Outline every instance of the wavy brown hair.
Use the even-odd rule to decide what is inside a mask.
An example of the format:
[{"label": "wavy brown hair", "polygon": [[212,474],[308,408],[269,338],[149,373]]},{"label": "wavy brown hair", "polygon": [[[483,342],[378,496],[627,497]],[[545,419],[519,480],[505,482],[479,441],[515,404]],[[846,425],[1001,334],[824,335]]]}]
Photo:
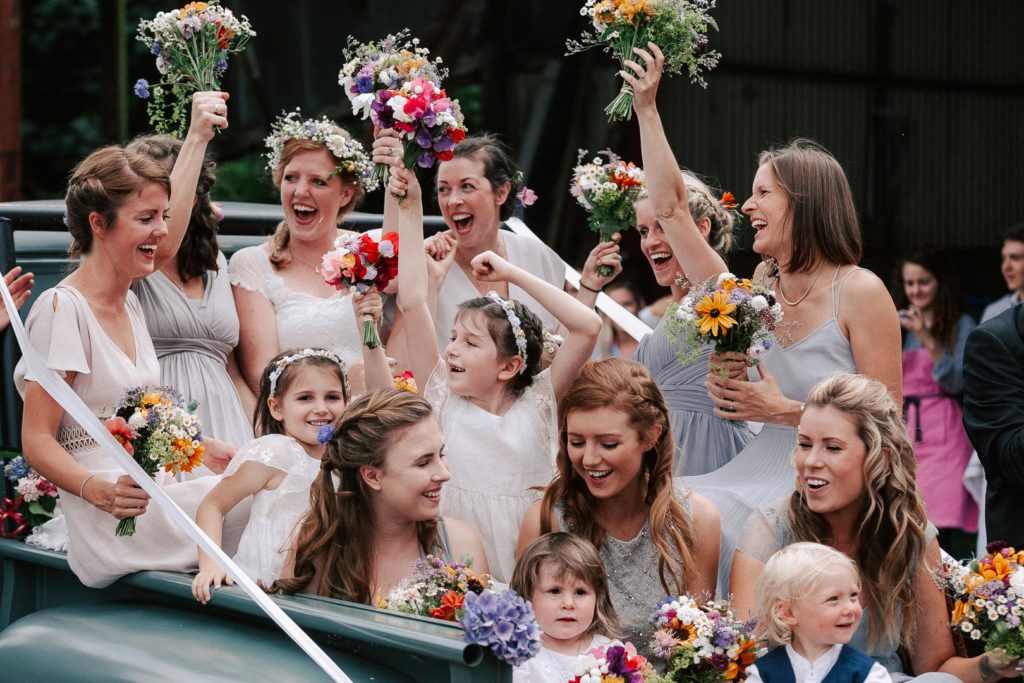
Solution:
[{"label": "wavy brown hair", "polygon": [[[839,373],[815,385],[807,398],[805,410],[812,407],[832,407],[851,419],[866,451],[863,471],[865,486],[863,503],[855,531],[859,542],[855,559],[860,572],[869,616],[868,640],[873,647],[887,642],[908,643],[915,629],[915,598],[912,580],[924,561],[926,527],[928,522],[923,502],[916,485],[916,459],[898,406],[882,383],[862,375]],[[810,510],[805,493],[799,485],[790,498],[787,514],[792,542],[809,541],[831,545],[833,532],[826,518]]]},{"label": "wavy brown hair", "polygon": [[552,532],[540,536],[527,546],[518,560],[508,586],[525,599],[531,600],[539,579],[542,566],[546,564],[555,564],[556,578],[561,579],[568,575],[588,584],[595,594],[595,610],[594,617],[585,634],[600,634],[610,638],[621,637],[621,628],[618,617],[611,600],[605,566],[596,548],[585,539],[577,535],[563,532]]},{"label": "wavy brown hair", "polygon": [[[272,180],[275,188],[280,189],[285,167],[300,153],[323,151],[327,153],[337,168],[344,161],[333,155],[324,142],[304,139],[292,138],[283,144],[278,165],[273,169]],[[269,241],[272,249],[270,260],[274,268],[283,268],[291,263],[292,257],[288,248],[290,240],[290,229],[286,220],[282,220],[277,226]],[[338,174],[341,184],[354,188],[354,193],[350,201],[340,207],[334,223],[339,224],[359,203],[365,195],[365,189],[355,179],[344,174]],[[340,127],[336,127],[334,133],[349,139],[349,133]]]},{"label": "wavy brown hair", "polygon": [[[347,407],[335,429],[333,438],[327,445],[320,472],[311,487],[310,508],[301,521],[296,535],[293,578],[276,580],[270,591],[299,592],[314,581],[317,595],[370,604],[372,599],[374,515],[372,493],[360,474],[362,466],[384,467],[389,449],[409,428],[433,416],[431,406],[424,398],[404,390],[386,389],[361,396]],[[437,542],[437,519],[415,523],[422,552],[433,552]]]},{"label": "wavy brown hair", "polygon": [[556,504],[560,506],[566,529],[587,539],[600,550],[607,534],[595,516],[598,504],[584,481],[576,472],[569,458],[567,444],[567,417],[572,411],[606,408],[628,415],[630,425],[643,437],[659,425],[662,431],[654,446],[642,455],[643,462],[640,474],[646,486],[643,500],[637,502],[646,509],[651,537],[659,556],[658,569],[662,585],[667,594],[684,594],[688,580],[696,571],[693,553],[694,533],[691,521],[674,494],[672,476],[675,447],[668,411],[663,396],[645,367],[637,362],[616,358],[586,363],[573,384],[558,404],[559,448],[557,458],[557,474],[545,491],[542,502],[541,533],[550,533]]},{"label": "wavy brown hair", "polygon": [[[933,323],[931,331],[943,348],[952,351],[956,343],[956,335],[961,313],[961,292],[959,275],[955,263],[943,252],[930,246],[902,257],[893,275],[891,293],[898,309],[907,308],[909,302],[904,285],[903,268],[907,263],[916,265],[927,271],[936,281],[936,294],[932,307]],[[903,336],[907,334],[906,330],[902,330]]]}]

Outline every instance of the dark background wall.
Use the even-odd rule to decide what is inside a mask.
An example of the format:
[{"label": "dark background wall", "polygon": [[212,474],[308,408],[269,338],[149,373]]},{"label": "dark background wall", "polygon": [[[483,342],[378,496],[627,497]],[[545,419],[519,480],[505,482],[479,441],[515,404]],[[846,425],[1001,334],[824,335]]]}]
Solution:
[{"label": "dark background wall", "polygon": [[[955,251],[973,305],[1003,293],[998,267],[999,232],[1024,218],[1018,199],[1024,175],[1024,60],[1018,42],[1024,30],[1024,8],[1018,0],[721,0],[715,14],[721,30],[711,39],[724,58],[704,91],[677,77],[665,82],[659,103],[679,161],[746,199],[760,149],[799,136],[816,139],[836,154],[849,174],[866,234],[866,265],[887,278],[898,251],[932,243]],[[309,113],[328,113],[359,135],[369,135],[365,123],[353,120],[336,80],[347,34],[369,41],[407,26],[450,66],[449,91],[461,99],[472,129],[499,132],[513,147],[540,199],[525,218],[571,263],[580,264],[593,239],[565,189],[578,148],[613,150],[640,161],[635,123],[607,125],[601,111],[617,90],[614,64],[601,52],[564,57],[564,41],[585,28],[576,0],[387,0],[308,0],[287,3],[233,0],[227,6],[249,16],[258,35],[245,55],[233,63],[225,85],[232,93],[232,128],[214,144],[222,168],[217,193],[223,199],[276,200],[261,168],[262,138],[276,113],[299,106]],[[69,168],[102,141],[120,141],[145,129],[144,106],[129,94],[136,77],[156,78],[151,58],[133,36],[138,18],[171,6],[147,0],[24,0],[20,3],[22,91],[22,197],[58,197]],[[628,267],[650,294],[655,294],[632,235],[626,241]],[[754,262],[744,230],[734,269],[748,272]],[[370,197],[364,209],[379,208],[379,197]]]}]

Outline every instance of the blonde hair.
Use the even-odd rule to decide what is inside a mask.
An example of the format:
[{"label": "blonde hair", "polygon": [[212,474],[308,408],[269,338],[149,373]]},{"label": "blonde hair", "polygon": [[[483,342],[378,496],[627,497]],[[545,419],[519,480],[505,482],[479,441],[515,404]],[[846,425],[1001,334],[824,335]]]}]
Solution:
[{"label": "blonde hair", "polygon": [[[808,396],[805,409],[831,407],[850,418],[865,449],[863,472],[865,492],[855,531],[859,541],[855,559],[861,576],[866,608],[869,614],[868,643],[874,647],[888,642],[909,643],[915,627],[916,596],[913,591],[913,578],[924,562],[925,532],[928,522],[921,496],[916,485],[916,458],[899,408],[882,382],[858,374],[838,373],[816,384]],[[799,485],[790,498],[787,515],[792,540],[828,543],[834,538],[827,519],[808,507],[805,493]]]},{"label": "blonde hair", "polygon": [[[736,216],[733,211],[726,208],[719,199],[715,197],[715,192],[708,183],[689,170],[681,169],[680,173],[686,185],[689,212],[695,223],[707,217],[710,222],[710,230],[708,236],[708,242],[713,249],[721,254],[729,253],[733,245],[733,232]],[[650,198],[645,188],[639,195],[637,201]]]},{"label": "blonde hair", "polygon": [[595,547],[584,538],[564,532],[554,532],[540,536],[527,546],[517,563],[510,581],[510,588],[526,599],[531,600],[539,579],[542,567],[549,564],[555,565],[559,579],[568,575],[588,584],[595,594],[595,610],[593,619],[585,633],[602,635],[614,639],[622,635],[619,620],[611,600],[605,567]]},{"label": "blonde hair", "polygon": [[[327,153],[336,167],[342,165],[344,161],[333,154],[323,141],[295,138],[287,140],[282,147],[279,161],[272,173],[274,187],[280,189],[284,170],[291,161],[301,153],[322,151]],[[290,229],[286,220],[282,220],[277,226],[269,241],[272,249],[270,260],[275,268],[283,268],[291,263],[292,257],[288,248],[290,240]],[[346,215],[352,211],[365,195],[365,190],[361,184],[339,175],[339,181],[345,186],[353,188],[354,192],[350,201],[340,207],[338,214],[335,218],[335,225],[340,224]],[[351,137],[343,128],[335,126],[333,133],[346,138]]]},{"label": "blonde hair", "polygon": [[598,503],[574,468],[569,458],[567,444],[567,417],[572,411],[605,408],[621,412],[628,417],[630,426],[643,436],[660,425],[660,435],[652,448],[643,454],[640,474],[644,495],[640,504],[645,508],[652,541],[657,552],[659,578],[666,593],[683,594],[696,571],[696,562],[692,552],[695,537],[692,522],[675,495],[672,478],[673,458],[676,450],[667,407],[659,389],[643,364],[619,358],[586,363],[558,405],[559,447],[556,461],[557,474],[545,491],[542,501],[541,533],[552,531],[550,522],[556,505],[560,505],[567,530],[582,536],[600,550],[606,536],[604,528],[597,522],[594,512]]},{"label": "blonde hair", "polygon": [[825,577],[835,575],[841,567],[847,569],[859,584],[860,578],[856,565],[848,556],[830,546],[811,542],[799,542],[784,547],[769,558],[757,580],[755,592],[758,619],[755,636],[758,640],[765,639],[772,648],[792,642],[792,627],[783,620],[783,613],[808,594],[816,590]]}]

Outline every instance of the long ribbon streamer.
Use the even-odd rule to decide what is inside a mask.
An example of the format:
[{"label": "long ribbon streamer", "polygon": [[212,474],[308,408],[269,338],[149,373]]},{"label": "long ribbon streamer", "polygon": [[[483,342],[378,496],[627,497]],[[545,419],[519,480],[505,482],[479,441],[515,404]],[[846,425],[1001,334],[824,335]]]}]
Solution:
[{"label": "long ribbon streamer", "polygon": [[48,368],[45,360],[31,345],[6,283],[0,277],[0,293],[9,315],[11,326],[34,378],[67,413],[114,459],[169,517],[181,529],[235,581],[264,611],[332,680],[338,683],[352,682],[317,644],[207,536],[204,532],[125,451],[88,407],[56,372]]},{"label": "long ribbon streamer", "polygon": [[[628,311],[607,295],[599,292],[596,303],[597,308],[608,316],[612,321],[636,340],[640,341],[643,337],[652,332],[652,328]],[[512,217],[506,221],[506,225],[516,234],[540,240],[525,223],[516,217]],[[565,280],[578,289],[580,281],[580,273],[566,263]]]}]

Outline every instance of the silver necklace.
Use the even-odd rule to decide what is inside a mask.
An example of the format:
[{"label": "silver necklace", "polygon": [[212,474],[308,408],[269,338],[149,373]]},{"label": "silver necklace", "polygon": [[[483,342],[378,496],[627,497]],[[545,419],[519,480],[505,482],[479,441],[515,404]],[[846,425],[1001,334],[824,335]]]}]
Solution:
[{"label": "silver necklace", "polygon": [[314,272],[319,272],[319,265],[312,263],[300,256],[293,250],[289,250],[292,257],[298,260],[304,264],[312,268]]},{"label": "silver necklace", "polygon": [[821,265],[811,283],[805,292],[795,301],[790,301],[785,294],[782,282],[781,272],[778,276],[779,292],[783,301],[790,306],[797,306],[808,296],[819,278],[824,266],[825,265]]}]

